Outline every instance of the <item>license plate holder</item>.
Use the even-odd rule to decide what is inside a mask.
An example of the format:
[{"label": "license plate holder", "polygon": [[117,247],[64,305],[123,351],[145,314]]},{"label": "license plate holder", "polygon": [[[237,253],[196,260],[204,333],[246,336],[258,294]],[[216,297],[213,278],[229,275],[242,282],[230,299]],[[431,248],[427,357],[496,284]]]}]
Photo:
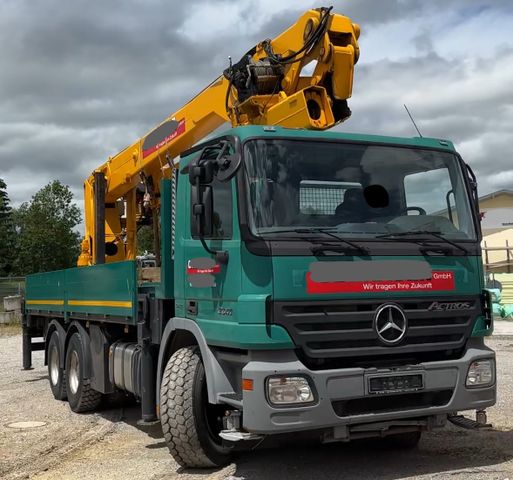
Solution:
[{"label": "license plate holder", "polygon": [[424,389],[424,373],[420,372],[414,373],[405,373],[377,374],[368,377],[368,392],[373,395],[380,394],[393,394],[409,392],[415,392]]}]

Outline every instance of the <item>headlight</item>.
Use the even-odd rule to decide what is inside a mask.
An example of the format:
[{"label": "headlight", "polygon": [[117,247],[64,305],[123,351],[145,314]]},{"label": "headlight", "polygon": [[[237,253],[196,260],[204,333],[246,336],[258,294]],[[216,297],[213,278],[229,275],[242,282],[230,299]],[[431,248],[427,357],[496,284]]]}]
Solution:
[{"label": "headlight", "polygon": [[269,402],[274,405],[306,404],[314,402],[314,396],[308,381],[305,377],[287,377],[281,376],[279,377],[271,377],[267,379],[267,390]]},{"label": "headlight", "polygon": [[468,372],[466,382],[466,387],[482,387],[492,385],[494,381],[494,360],[479,360],[473,362],[470,366]]}]

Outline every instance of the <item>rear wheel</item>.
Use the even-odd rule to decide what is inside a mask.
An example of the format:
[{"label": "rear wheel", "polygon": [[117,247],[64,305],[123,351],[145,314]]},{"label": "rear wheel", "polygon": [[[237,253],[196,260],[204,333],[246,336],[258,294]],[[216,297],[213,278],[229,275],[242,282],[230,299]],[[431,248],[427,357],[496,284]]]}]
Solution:
[{"label": "rear wheel", "polygon": [[65,370],[61,366],[64,354],[61,350],[61,346],[58,332],[54,331],[51,335],[48,345],[48,373],[51,390],[56,400],[66,400],[67,397],[66,392]]},{"label": "rear wheel", "polygon": [[78,413],[89,411],[96,409],[100,403],[102,397],[101,393],[91,388],[89,378],[84,378],[84,368],[86,356],[90,354],[84,350],[79,333],[74,333],[71,337],[68,346],[66,356],[66,387],[68,400],[71,410]]},{"label": "rear wheel", "polygon": [[161,421],[166,443],[172,455],[181,466],[201,468],[217,467],[227,464],[230,460],[230,448],[223,446],[222,440],[218,435],[222,428],[222,420],[226,407],[221,405],[211,405],[208,400],[205,370],[197,347],[186,347],[178,350],[169,359],[162,378],[160,406],[161,410]]}]

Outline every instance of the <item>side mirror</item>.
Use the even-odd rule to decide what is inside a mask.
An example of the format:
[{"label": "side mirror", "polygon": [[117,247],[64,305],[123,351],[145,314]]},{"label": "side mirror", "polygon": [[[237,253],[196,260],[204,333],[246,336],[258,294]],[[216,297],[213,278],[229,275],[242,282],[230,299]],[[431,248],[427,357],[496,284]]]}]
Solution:
[{"label": "side mirror", "polygon": [[235,175],[240,167],[242,161],[242,157],[239,151],[233,154],[229,155],[222,156],[217,162],[218,167],[217,172],[217,178],[222,182],[226,182],[232,179]]},{"label": "side mirror", "polygon": [[479,200],[477,186],[477,180],[475,175],[472,169],[467,163],[464,164],[467,170],[469,179],[469,183],[471,188],[472,199],[473,197],[474,208],[478,217],[479,218],[480,218],[479,207]]},{"label": "side mirror", "polygon": [[214,162],[207,160],[202,159],[201,155],[196,159],[194,159],[188,167],[189,172],[189,181],[191,185],[204,184],[209,184],[213,182],[215,171],[215,166]]},{"label": "side mirror", "polygon": [[191,233],[193,237],[210,237],[213,233],[213,200],[212,187],[209,185],[191,185],[192,192],[191,219]]}]

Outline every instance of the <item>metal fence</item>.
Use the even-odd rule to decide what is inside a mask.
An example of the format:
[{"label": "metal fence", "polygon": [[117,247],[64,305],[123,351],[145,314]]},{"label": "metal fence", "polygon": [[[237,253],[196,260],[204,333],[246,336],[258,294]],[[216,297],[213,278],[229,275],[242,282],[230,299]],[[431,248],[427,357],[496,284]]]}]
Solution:
[{"label": "metal fence", "polygon": [[25,287],[25,277],[0,277],[0,313],[4,308],[4,298],[9,296],[18,295],[24,295]]},{"label": "metal fence", "polygon": [[483,261],[486,271],[493,273],[513,273],[513,246],[510,246],[506,238],[504,246],[489,246],[486,240],[483,243],[482,249],[483,251]]}]

